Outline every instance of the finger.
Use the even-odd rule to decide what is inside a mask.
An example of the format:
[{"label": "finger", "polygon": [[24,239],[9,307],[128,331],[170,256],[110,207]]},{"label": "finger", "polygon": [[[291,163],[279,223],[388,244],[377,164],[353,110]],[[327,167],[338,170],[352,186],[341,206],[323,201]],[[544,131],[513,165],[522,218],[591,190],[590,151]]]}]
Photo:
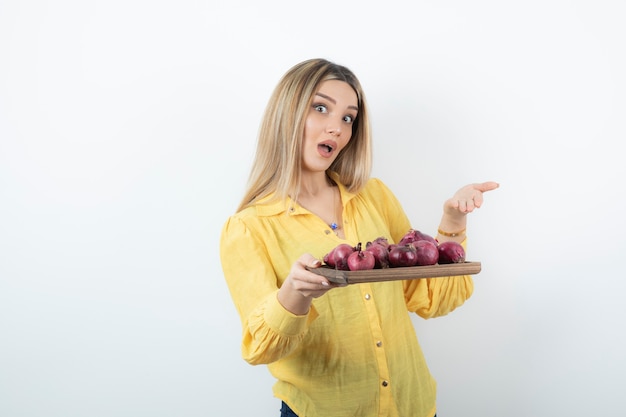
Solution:
[{"label": "finger", "polygon": [[483,202],[483,198],[482,193],[479,193],[473,197],[473,201],[474,205],[476,208],[480,208]]},{"label": "finger", "polygon": [[332,288],[332,286],[328,281],[324,280],[320,282],[309,283],[309,286],[307,290],[306,290],[308,294],[312,295],[314,297],[318,297],[324,294]]},{"label": "finger", "polygon": [[309,262],[308,266],[312,268],[316,268],[320,267],[322,263],[321,262],[319,259],[315,258],[310,262]]},{"label": "finger", "polygon": [[[312,272],[308,272],[310,278],[307,282],[314,285],[319,286],[320,284],[323,288],[327,288],[330,286],[330,282],[323,276]],[[306,254],[301,257],[301,261],[307,262],[306,266],[310,268],[318,268],[323,265],[319,259],[315,258],[308,254]]]},{"label": "finger", "polygon": [[474,200],[472,199],[473,200],[469,200],[466,205],[466,213],[470,213],[474,211],[475,207],[476,209],[477,207]]},{"label": "finger", "polygon": [[321,261],[310,254],[309,253],[305,253],[298,259],[298,263],[300,263],[303,267],[307,267],[316,268],[320,266],[321,266]]},{"label": "finger", "polygon": [[475,208],[476,207],[474,199],[470,199],[472,200],[468,200],[468,201],[466,204],[466,212],[468,213],[472,212]]},{"label": "finger", "polygon": [[490,191],[498,188],[499,187],[499,183],[491,181],[475,184],[475,189],[480,190],[478,191],[485,192]]},{"label": "finger", "polygon": [[318,275],[313,274],[313,277],[301,277],[293,281],[293,285],[295,289],[305,294],[310,294],[316,292],[325,291],[330,288],[330,284],[325,278]]},{"label": "finger", "polygon": [[308,287],[317,290],[324,288],[328,288],[330,286],[330,282],[323,276],[312,272],[307,271],[307,275],[300,278],[300,281]]}]

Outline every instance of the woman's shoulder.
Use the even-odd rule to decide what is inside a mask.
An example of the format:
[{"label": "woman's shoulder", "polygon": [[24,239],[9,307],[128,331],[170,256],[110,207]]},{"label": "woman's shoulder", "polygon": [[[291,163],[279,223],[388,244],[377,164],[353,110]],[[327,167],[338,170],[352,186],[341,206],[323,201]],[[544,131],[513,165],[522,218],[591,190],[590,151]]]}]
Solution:
[{"label": "woman's shoulder", "polygon": [[273,196],[267,196],[232,214],[226,219],[224,229],[240,229],[238,230],[254,229],[263,226],[268,219],[278,216],[287,212],[289,205],[289,200],[282,200],[278,199]]},{"label": "woman's shoulder", "polygon": [[375,194],[381,196],[393,195],[390,189],[385,183],[384,181],[377,177],[371,177],[366,183],[362,191],[360,191],[364,193]]},{"label": "woman's shoulder", "polygon": [[256,206],[250,206],[228,216],[223,223],[221,233],[222,237],[222,241],[235,241],[243,237],[255,235],[252,231],[258,227],[259,223],[259,218]]},{"label": "woman's shoulder", "polygon": [[246,219],[271,216],[285,212],[288,208],[290,201],[289,199],[279,199],[274,192],[252,203],[230,216],[231,218]]}]

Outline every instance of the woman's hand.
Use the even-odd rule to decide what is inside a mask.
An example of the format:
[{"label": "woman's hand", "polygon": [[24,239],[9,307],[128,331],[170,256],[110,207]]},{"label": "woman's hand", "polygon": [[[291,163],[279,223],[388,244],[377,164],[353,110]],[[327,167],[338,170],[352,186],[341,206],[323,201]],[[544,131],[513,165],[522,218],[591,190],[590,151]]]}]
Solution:
[{"label": "woman's hand", "polygon": [[480,208],[483,202],[483,193],[493,190],[499,187],[499,184],[495,182],[489,181],[490,182],[475,183],[464,186],[457,191],[452,198],[448,199],[444,204],[444,213],[453,216],[465,215],[471,212],[476,208]]},{"label": "woman's hand", "polygon": [[449,199],[445,201],[443,208],[443,215],[439,226],[437,239],[440,241],[453,240],[461,242],[465,237],[466,223],[466,215],[475,209],[481,207],[483,202],[483,193],[493,190],[499,187],[498,183],[490,181],[488,182],[469,184],[461,188]]},{"label": "woman's hand", "polygon": [[283,283],[278,293],[278,300],[284,308],[296,315],[303,315],[308,313],[312,300],[321,296],[331,289],[337,286],[331,283],[324,277],[307,270],[306,267],[316,268],[321,266],[321,261],[308,254],[304,254],[293,264],[289,274]]}]

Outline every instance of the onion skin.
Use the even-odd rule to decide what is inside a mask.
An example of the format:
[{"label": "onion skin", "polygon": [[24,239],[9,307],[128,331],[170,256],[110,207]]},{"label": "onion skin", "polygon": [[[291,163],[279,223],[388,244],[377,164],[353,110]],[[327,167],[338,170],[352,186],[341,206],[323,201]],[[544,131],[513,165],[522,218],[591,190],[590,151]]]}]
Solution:
[{"label": "onion skin", "polygon": [[359,243],[353,252],[348,256],[347,261],[347,265],[350,271],[369,270],[374,269],[375,265],[375,260],[374,255],[372,252],[365,250],[361,250],[361,243]]},{"label": "onion skin", "polygon": [[384,269],[389,267],[389,252],[388,247],[381,243],[376,243],[376,240],[371,242],[367,242],[365,250],[372,253],[374,257],[375,261],[375,269]]},{"label": "onion skin", "polygon": [[415,248],[412,244],[402,245],[398,244],[393,247],[389,252],[389,261],[390,267],[408,267],[415,266],[417,262],[417,253]]},{"label": "onion skin", "polygon": [[355,252],[356,248],[346,243],[342,243],[337,246],[333,250],[333,258],[332,263],[333,261],[335,269],[344,270],[349,270],[347,262],[348,257],[354,252]]},{"label": "onion skin", "polygon": [[428,241],[432,243],[436,246],[438,245],[438,241],[432,236],[428,234],[418,231],[416,231],[417,240],[423,240]]},{"label": "onion skin", "polygon": [[417,256],[417,260],[416,265],[419,266],[434,265],[438,263],[439,257],[439,253],[438,246],[431,242],[427,240],[419,240],[412,243],[412,244],[416,249]]},{"label": "onion skin", "polygon": [[439,258],[439,264],[443,264],[460,263],[465,262],[465,251],[462,245],[454,241],[441,242],[438,246]]},{"label": "onion skin", "polygon": [[404,245],[407,244],[412,243],[423,240],[429,241],[436,245],[438,244],[437,240],[433,237],[427,234],[415,229],[409,229],[399,242],[398,244]]},{"label": "onion skin", "polygon": [[333,248],[332,250],[323,257],[323,262],[327,265],[335,269],[334,252],[336,248]]},{"label": "onion skin", "polygon": [[410,229],[401,239],[398,243],[398,245],[406,245],[414,242],[416,239],[415,229]]},{"label": "onion skin", "polygon": [[[375,244],[379,244],[383,246],[388,249],[389,249],[390,244],[387,238],[382,236],[373,240],[371,243]],[[367,243],[366,246],[367,248]]]}]

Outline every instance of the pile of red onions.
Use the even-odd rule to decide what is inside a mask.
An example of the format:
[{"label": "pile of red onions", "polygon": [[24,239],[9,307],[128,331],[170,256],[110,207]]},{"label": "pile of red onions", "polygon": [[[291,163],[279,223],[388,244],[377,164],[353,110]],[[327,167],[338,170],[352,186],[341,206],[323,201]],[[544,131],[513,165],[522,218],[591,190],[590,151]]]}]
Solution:
[{"label": "pile of red onions", "polygon": [[401,267],[423,266],[441,264],[460,263],[465,262],[465,252],[461,244],[453,241],[439,242],[431,236],[414,229],[410,229],[397,244],[392,244],[384,237],[379,237],[366,243],[365,248],[360,241],[355,247],[345,243],[339,244],[323,257],[324,265],[340,270],[347,270],[352,271]]}]

